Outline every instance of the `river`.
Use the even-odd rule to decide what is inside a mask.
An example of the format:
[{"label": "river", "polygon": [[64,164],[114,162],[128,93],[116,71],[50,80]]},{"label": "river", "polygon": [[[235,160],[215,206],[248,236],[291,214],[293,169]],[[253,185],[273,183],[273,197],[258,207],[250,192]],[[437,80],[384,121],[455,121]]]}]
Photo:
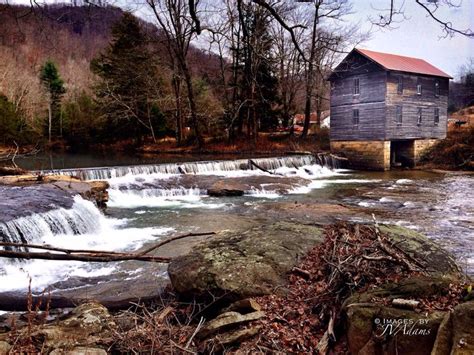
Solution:
[{"label": "river", "polygon": [[[438,241],[456,256],[467,273],[474,274],[474,176],[454,173],[440,173],[411,170],[383,172],[362,172],[339,169],[335,166],[323,165],[310,156],[299,156],[256,159],[257,164],[272,173],[267,173],[248,165],[248,159],[226,159],[219,161],[195,162],[207,157],[177,158],[170,156],[147,159],[103,159],[84,156],[70,162],[68,157],[22,161],[24,168],[51,168],[51,160],[56,173],[79,175],[86,179],[106,179],[110,184],[108,209],[103,213],[92,203],[76,196],[70,208],[52,208],[47,212],[32,213],[7,223],[0,222],[0,232],[12,238],[25,238],[28,242],[41,243],[73,249],[122,250],[137,250],[176,233],[217,231],[227,229],[240,230],[282,219],[290,219],[308,223],[318,218],[317,208],[321,208],[321,216],[330,214],[326,206],[344,206],[353,212],[346,215],[337,215],[337,219],[369,222],[373,213],[380,222],[393,223],[417,230]],[[104,297],[144,297],[156,294],[156,290],[167,283],[166,267],[136,262],[123,262],[106,264],[56,261],[10,261],[0,260],[0,293],[21,294],[27,289],[30,278],[34,292],[38,293],[47,288],[64,296],[77,294]],[[212,197],[206,194],[209,188],[222,183],[244,184],[246,191],[242,197]],[[190,247],[183,241],[162,252],[171,256]],[[90,166],[102,166],[94,170]]]}]

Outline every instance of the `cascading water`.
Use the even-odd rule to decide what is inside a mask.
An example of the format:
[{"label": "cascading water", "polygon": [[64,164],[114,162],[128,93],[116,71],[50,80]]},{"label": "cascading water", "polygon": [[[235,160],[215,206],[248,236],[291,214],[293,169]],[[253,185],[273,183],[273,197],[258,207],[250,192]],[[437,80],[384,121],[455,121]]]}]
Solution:
[{"label": "cascading water", "polygon": [[[144,243],[160,239],[162,235],[169,233],[174,229],[162,225],[139,228],[129,225],[129,219],[119,219],[106,217],[92,202],[85,200],[79,196],[75,196],[71,209],[63,208],[54,209],[48,212],[37,213],[0,223],[0,241],[19,243],[42,244],[69,249],[106,250],[114,251],[131,250],[138,250]],[[0,292],[27,288],[31,276],[33,289],[37,291],[55,282],[64,282],[70,279],[79,278],[85,278],[86,285],[91,278],[100,277],[120,272],[120,264],[107,264],[85,263],[69,261],[27,260],[0,259]],[[41,250],[30,249],[30,252],[37,252]],[[72,287],[78,287],[73,282]]]},{"label": "cascading water", "polygon": [[29,216],[22,217],[6,222],[0,224],[0,236],[3,241],[17,243],[30,243],[39,241],[45,237],[62,234],[67,234],[71,235],[91,233],[98,230],[102,216],[100,212],[93,203],[85,200],[76,195],[72,209],[66,209],[62,208],[53,210],[48,212],[33,214]]},{"label": "cascading water", "polygon": [[[247,159],[237,159],[239,160],[219,161],[204,161],[183,163],[147,165],[121,166],[98,168],[76,169],[67,169],[56,171],[48,171],[43,173],[57,174],[73,176],[79,177],[84,180],[105,180],[130,175],[172,174],[200,174],[224,172],[244,170],[259,170]],[[316,158],[311,155],[297,155],[297,156],[251,159],[255,164],[266,170],[273,170],[284,167],[295,168],[318,163]],[[331,163],[328,159],[327,163]]]},{"label": "cascading water", "polygon": [[[299,193],[306,191],[312,180],[341,174],[330,166],[318,164],[321,158],[310,155],[298,155],[297,156],[251,159],[243,159],[228,161],[209,161],[174,164],[148,165],[91,169],[81,172],[69,170],[64,172],[70,174],[81,174],[85,178],[93,179],[105,176],[113,176],[107,180],[110,184],[109,195],[109,207],[128,208],[136,208],[142,206],[153,207],[220,208],[223,204],[210,202],[212,199],[203,204],[201,200],[207,195],[207,190],[212,187],[214,183],[222,181],[246,182],[244,189],[244,194],[255,198],[277,198],[286,193]],[[325,163],[336,163],[332,159]]]}]

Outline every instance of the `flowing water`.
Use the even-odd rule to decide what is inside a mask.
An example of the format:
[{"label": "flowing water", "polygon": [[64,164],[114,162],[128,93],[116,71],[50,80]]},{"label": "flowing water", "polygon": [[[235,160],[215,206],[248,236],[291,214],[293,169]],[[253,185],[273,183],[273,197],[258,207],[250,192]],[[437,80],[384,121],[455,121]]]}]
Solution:
[{"label": "flowing water", "polygon": [[[214,231],[226,229],[239,230],[280,219],[282,215],[273,213],[276,209],[296,202],[310,204],[342,204],[362,211],[364,217],[374,213],[380,221],[394,223],[418,230],[439,241],[456,255],[470,274],[474,273],[474,201],[472,193],[474,186],[474,175],[443,174],[418,171],[360,172],[338,169],[335,163],[310,156],[292,156],[253,159],[254,165],[247,159],[183,162],[154,164],[142,161],[135,165],[89,168],[83,166],[55,171],[62,174],[79,176],[87,180],[104,179],[110,183],[108,207],[104,214],[91,203],[76,195],[70,206],[60,207],[53,202],[49,203],[50,209],[0,221],[0,239],[18,242],[41,243],[73,249],[113,250],[117,251],[136,250],[175,233]],[[38,292],[49,286],[54,292],[67,291],[91,293],[96,292],[120,294],[124,284],[131,284],[130,289],[165,281],[167,276],[165,267],[130,261],[104,264],[60,261],[23,261],[2,259],[0,263],[0,293],[26,290],[30,276],[33,289]],[[209,197],[206,192],[211,186],[223,183],[239,184],[246,190],[241,197]],[[11,187],[8,196],[25,192]],[[363,220],[369,218],[352,215],[346,219]],[[0,207],[6,211],[8,207],[4,202]],[[168,255],[173,255],[174,250],[168,250]],[[184,241],[179,248],[185,248]]]}]

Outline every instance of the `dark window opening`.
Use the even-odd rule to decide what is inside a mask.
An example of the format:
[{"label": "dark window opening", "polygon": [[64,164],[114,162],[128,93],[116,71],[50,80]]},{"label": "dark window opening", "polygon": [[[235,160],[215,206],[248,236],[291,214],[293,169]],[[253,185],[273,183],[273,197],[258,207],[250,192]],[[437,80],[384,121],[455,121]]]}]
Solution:
[{"label": "dark window opening", "polygon": [[398,78],[397,91],[398,94],[403,94],[403,79],[400,75]]},{"label": "dark window opening", "polygon": [[353,92],[354,95],[360,94],[360,92],[359,79],[354,79],[354,83]]},{"label": "dark window opening", "polygon": [[354,125],[358,125],[359,123],[359,109],[354,109],[353,112],[353,123]]},{"label": "dark window opening", "polygon": [[421,84],[417,84],[417,94],[420,95],[422,94],[422,86]]},{"label": "dark window opening", "polygon": [[439,96],[440,94],[440,85],[439,81],[436,81],[435,84],[435,96]]},{"label": "dark window opening", "polygon": [[437,125],[439,124],[439,108],[435,108],[434,111],[434,124]]},{"label": "dark window opening", "polygon": [[402,124],[402,106],[396,106],[396,120],[397,126],[401,126]]},{"label": "dark window opening", "polygon": [[422,122],[422,108],[418,108],[417,113],[417,125],[420,126]]}]

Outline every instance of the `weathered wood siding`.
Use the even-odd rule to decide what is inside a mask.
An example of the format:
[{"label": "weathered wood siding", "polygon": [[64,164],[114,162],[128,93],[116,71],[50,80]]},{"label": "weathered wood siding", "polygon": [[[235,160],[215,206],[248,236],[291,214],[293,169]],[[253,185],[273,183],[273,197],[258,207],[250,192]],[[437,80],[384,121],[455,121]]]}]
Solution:
[{"label": "weathered wood siding", "polygon": [[[436,138],[441,139],[446,137],[447,123],[447,111],[448,101],[449,79],[405,73],[387,72],[387,79],[386,102],[386,140],[411,139],[423,139]],[[401,125],[397,125],[396,106],[402,106],[402,121]],[[402,77],[403,85],[403,93],[399,94],[397,89],[399,77]],[[435,124],[434,118],[435,114],[435,108],[439,108],[439,123]],[[418,126],[418,108],[422,108],[422,122]],[[439,95],[435,95],[435,82],[439,81],[440,89]],[[422,91],[421,95],[417,95],[417,85],[419,82],[422,86]]]},{"label": "weathered wood siding", "polygon": [[[385,136],[385,121],[386,114],[385,109],[386,87],[386,72],[377,65],[360,56],[356,56],[348,59],[348,64],[344,69],[332,77],[331,96],[330,100],[331,110],[331,121],[330,138],[335,141],[356,140],[383,140]],[[355,125],[353,122],[353,109],[359,109],[359,124]],[[359,94],[354,94],[353,90],[354,86],[354,79],[359,79]]]}]

